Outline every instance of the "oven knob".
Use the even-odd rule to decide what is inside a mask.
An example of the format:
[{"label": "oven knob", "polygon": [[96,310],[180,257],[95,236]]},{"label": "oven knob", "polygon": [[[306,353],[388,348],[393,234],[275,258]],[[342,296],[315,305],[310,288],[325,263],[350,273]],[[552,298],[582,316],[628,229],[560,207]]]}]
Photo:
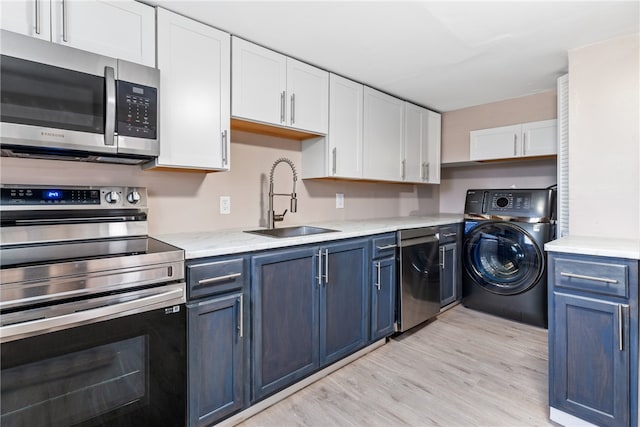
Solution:
[{"label": "oven knob", "polygon": [[136,204],[140,201],[141,197],[140,193],[134,190],[135,191],[130,192],[127,197],[128,202],[132,204]]},{"label": "oven knob", "polygon": [[118,202],[119,202],[120,198],[119,194],[115,191],[111,191],[107,193],[106,192],[105,198],[106,202],[110,204],[114,204]]}]

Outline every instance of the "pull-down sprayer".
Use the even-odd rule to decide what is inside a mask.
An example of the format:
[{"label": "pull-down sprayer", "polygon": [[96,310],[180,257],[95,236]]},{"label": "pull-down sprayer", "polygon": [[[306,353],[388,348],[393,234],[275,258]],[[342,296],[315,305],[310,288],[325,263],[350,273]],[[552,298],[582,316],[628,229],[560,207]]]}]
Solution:
[{"label": "pull-down sprayer", "polygon": [[[284,158],[280,158],[275,161],[271,168],[270,174],[269,189],[268,225],[269,230],[275,228],[275,221],[282,221],[287,212],[286,208],[282,214],[275,214],[273,206],[273,200],[274,196],[287,196],[291,198],[290,203],[290,212],[295,213],[297,212],[297,205],[296,190],[295,188],[297,179],[297,175],[294,163],[290,159]],[[291,193],[274,193],[274,186],[273,181],[275,168],[280,163],[286,163],[291,167],[293,175],[293,188]]]}]

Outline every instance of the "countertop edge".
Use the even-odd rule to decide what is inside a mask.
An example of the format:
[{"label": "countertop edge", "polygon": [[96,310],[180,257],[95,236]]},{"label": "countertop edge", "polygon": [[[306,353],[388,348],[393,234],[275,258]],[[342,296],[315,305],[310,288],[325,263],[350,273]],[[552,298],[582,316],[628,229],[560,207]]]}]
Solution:
[{"label": "countertop edge", "polygon": [[584,236],[566,236],[545,244],[544,249],[548,252],[555,252],[597,256],[632,259],[640,261],[640,239],[630,239]]}]

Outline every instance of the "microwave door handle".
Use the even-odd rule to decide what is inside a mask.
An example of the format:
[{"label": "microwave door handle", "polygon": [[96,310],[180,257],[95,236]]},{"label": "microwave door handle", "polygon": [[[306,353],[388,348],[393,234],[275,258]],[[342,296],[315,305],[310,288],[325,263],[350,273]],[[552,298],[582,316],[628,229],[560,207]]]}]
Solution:
[{"label": "microwave door handle", "polygon": [[105,133],[104,135],[105,145],[110,146],[114,145],[116,110],[116,83],[114,73],[114,68],[106,65],[104,74],[105,80],[105,92],[106,100],[105,123]]}]

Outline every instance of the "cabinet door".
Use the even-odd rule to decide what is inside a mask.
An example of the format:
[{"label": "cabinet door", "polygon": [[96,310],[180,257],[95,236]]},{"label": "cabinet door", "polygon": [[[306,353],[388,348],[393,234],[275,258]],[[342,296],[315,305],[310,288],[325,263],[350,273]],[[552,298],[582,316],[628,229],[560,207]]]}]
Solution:
[{"label": "cabinet door", "polygon": [[194,168],[212,170],[229,170],[230,72],[230,35],[200,23],[158,7],[158,66],[161,78],[160,138],[161,144],[160,155],[157,162],[159,166]]},{"label": "cabinet door", "polygon": [[405,103],[405,130],[403,150],[404,175],[403,180],[407,182],[421,183],[425,181],[426,163],[425,159],[428,153],[427,122],[426,109],[409,103]]},{"label": "cabinet door", "polygon": [[287,122],[289,126],[299,129],[324,134],[328,133],[329,95],[329,72],[287,57]]},{"label": "cabinet door", "polygon": [[257,255],[252,258],[252,361],[253,401],[257,400],[283,388],[314,371],[318,366],[318,330],[318,294],[319,288],[316,278],[316,252],[310,248],[304,248]]},{"label": "cabinet door", "polygon": [[215,299],[188,306],[188,353],[189,389],[189,426],[202,426],[209,425],[223,417],[243,407],[243,341],[245,337],[242,328],[242,294],[236,294],[229,297]]},{"label": "cabinet door", "polygon": [[364,96],[363,177],[367,179],[398,181],[402,180],[402,148],[404,136],[404,101],[385,94],[369,87],[364,87]]},{"label": "cabinet door", "polygon": [[372,262],[372,272],[371,279],[372,285],[370,288],[372,293],[371,304],[371,341],[375,341],[390,335],[394,332],[396,283],[396,261],[395,257],[390,257]]},{"label": "cabinet door", "polygon": [[367,240],[362,240],[354,242],[332,245],[319,251],[324,253],[324,264],[321,269],[324,276],[320,304],[320,364],[324,365],[340,359],[360,348],[366,344],[368,335],[367,330],[368,321],[367,274],[368,263],[367,258]]},{"label": "cabinet door", "polygon": [[1,9],[0,26],[3,29],[49,41],[51,40],[50,16],[51,10],[51,4],[49,0],[17,0],[15,1],[3,1]]},{"label": "cabinet door", "polygon": [[559,293],[554,293],[554,324],[550,332],[550,353],[552,374],[550,387],[551,405],[597,425],[616,426],[627,426],[629,422],[629,389],[630,363],[629,318],[628,306],[612,302]]},{"label": "cabinet door", "polygon": [[122,59],[155,67],[155,11],[153,7],[134,1],[100,0],[53,0],[51,20],[53,42],[62,44],[103,55]]},{"label": "cabinet door", "polygon": [[522,135],[523,142],[522,156],[529,156],[557,155],[557,120],[549,120],[522,124]]},{"label": "cabinet door", "polygon": [[330,108],[329,133],[327,137],[329,142],[329,176],[349,178],[361,178],[363,172],[362,168],[363,132],[363,85],[333,74],[330,74]]},{"label": "cabinet door", "polygon": [[285,56],[241,39],[232,36],[232,116],[277,125],[286,125],[286,84],[287,62]]},{"label": "cabinet door", "polygon": [[521,125],[508,126],[474,131],[470,131],[470,161],[481,160],[508,158],[519,156],[521,149]]},{"label": "cabinet door", "polygon": [[458,300],[456,274],[457,276],[457,254],[455,242],[450,244],[442,245],[440,257],[441,257],[441,281],[440,294],[441,307],[443,307]]},{"label": "cabinet door", "polygon": [[424,159],[426,169],[424,175],[426,179],[426,182],[433,184],[440,184],[441,150],[441,114],[427,110],[426,114],[427,116],[427,154]]}]

